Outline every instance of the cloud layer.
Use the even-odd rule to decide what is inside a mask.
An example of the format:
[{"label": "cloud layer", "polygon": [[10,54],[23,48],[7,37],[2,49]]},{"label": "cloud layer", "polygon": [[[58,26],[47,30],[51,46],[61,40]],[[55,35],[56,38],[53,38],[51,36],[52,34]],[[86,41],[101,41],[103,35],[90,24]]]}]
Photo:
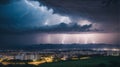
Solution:
[{"label": "cloud layer", "polygon": [[[48,9],[47,7],[43,6],[39,6],[40,4],[39,2],[35,1],[24,0],[11,2],[12,0],[10,2],[8,1],[4,0],[6,1],[1,1],[0,3],[3,5],[0,5],[0,26],[1,30],[3,28],[5,30],[26,30],[30,28],[31,29],[35,28],[39,28],[40,26],[49,25],[53,25],[58,24],[63,22],[68,23],[72,22],[71,21],[70,18],[66,16],[62,16],[58,14],[53,14],[53,9]],[[8,4],[7,4],[8,2],[10,3]]]},{"label": "cloud layer", "polygon": [[114,21],[114,23],[117,18],[118,21],[118,18],[116,17],[120,16],[118,15],[119,13],[118,9],[119,11],[120,7],[119,9],[120,1],[118,0],[98,0],[100,1],[96,0],[76,0],[78,1],[70,0],[37,0],[39,1],[48,6],[48,7],[52,7],[55,11],[55,12],[63,14],[69,14],[76,15],[86,18],[91,18],[95,20],[102,21],[106,21],[104,22],[108,21],[112,21],[110,22]]},{"label": "cloud layer", "polygon": [[120,17],[120,0],[75,0],[77,1],[73,0],[37,0],[50,8],[53,8],[55,11],[55,13],[59,13],[65,15],[66,15],[66,14],[70,16],[72,20],[77,22],[82,19],[86,19],[89,20],[94,23],[100,24],[103,26],[100,28],[103,28],[110,31],[110,30],[114,29],[118,29],[120,25],[119,21]]},{"label": "cloud layer", "polygon": [[[20,31],[33,30],[37,30],[40,28],[45,28],[48,24],[48,26],[51,25],[50,27],[53,26],[52,29],[55,25],[56,26],[61,23],[69,24],[71,23],[75,24],[76,23],[82,25],[87,25],[92,24],[92,26],[95,30],[95,28],[104,29],[108,31],[114,30],[115,31],[119,31],[119,13],[120,15],[119,11],[120,11],[118,6],[119,6],[120,1],[118,0],[99,0],[101,1],[95,0],[76,0],[78,1],[70,0],[0,0],[0,28],[1,32],[10,31]],[[72,32],[71,26],[66,28],[70,28]],[[57,28],[53,28],[56,29],[58,32],[58,29]]]}]

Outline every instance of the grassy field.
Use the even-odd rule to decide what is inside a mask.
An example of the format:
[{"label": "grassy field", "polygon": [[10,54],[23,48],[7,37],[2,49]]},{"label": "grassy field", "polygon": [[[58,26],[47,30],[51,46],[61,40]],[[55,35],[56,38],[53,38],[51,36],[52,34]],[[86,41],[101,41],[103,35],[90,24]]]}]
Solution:
[{"label": "grassy field", "polygon": [[92,57],[89,59],[84,60],[70,61],[65,61],[50,63],[46,63],[39,66],[42,67],[120,67],[120,57]]}]

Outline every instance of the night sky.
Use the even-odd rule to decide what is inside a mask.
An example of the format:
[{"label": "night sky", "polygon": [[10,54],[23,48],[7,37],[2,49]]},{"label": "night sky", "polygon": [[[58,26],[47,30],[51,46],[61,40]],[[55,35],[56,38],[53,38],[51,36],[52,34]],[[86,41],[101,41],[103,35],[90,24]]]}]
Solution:
[{"label": "night sky", "polygon": [[55,44],[68,44],[77,43],[81,44],[96,43],[115,44],[119,44],[120,42],[120,25],[119,21],[120,17],[120,0],[0,0],[0,43],[1,45],[20,44],[48,44],[46,43]]}]

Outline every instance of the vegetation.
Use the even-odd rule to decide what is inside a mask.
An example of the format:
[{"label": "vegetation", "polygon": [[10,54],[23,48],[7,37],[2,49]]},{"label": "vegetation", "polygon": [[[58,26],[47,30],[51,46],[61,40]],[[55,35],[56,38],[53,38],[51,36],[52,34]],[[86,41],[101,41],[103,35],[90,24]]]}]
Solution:
[{"label": "vegetation", "polygon": [[59,62],[53,63],[49,63],[43,64],[39,67],[120,67],[120,59],[119,61],[120,57],[112,57],[108,56],[110,57],[93,57],[90,59],[83,60],[71,61]]}]

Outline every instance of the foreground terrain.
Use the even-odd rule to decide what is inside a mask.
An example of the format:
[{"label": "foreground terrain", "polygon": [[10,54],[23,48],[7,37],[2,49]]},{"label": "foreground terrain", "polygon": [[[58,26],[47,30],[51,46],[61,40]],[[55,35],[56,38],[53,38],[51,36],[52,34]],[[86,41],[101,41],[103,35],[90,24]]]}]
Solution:
[{"label": "foreground terrain", "polygon": [[15,64],[13,65],[14,64],[10,65],[12,64],[6,65],[4,65],[0,64],[0,67],[120,67],[120,59],[119,61],[120,57],[119,56],[115,57],[111,56],[98,56],[94,57],[91,57],[87,59],[75,60],[62,61],[49,63],[45,63],[40,65],[36,65],[22,64]]}]

